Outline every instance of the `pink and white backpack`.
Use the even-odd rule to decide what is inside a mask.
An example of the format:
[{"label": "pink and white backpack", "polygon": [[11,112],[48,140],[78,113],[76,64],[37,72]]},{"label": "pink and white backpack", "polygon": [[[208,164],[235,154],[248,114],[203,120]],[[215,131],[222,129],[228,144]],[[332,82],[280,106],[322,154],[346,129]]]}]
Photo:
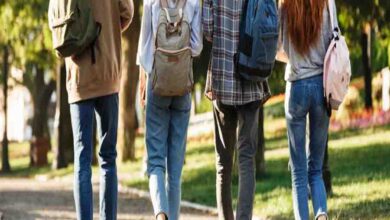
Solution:
[{"label": "pink and white backpack", "polygon": [[334,11],[335,9],[334,0],[328,0],[328,4],[332,29],[333,33],[333,38],[330,44],[325,57],[324,66],[323,82],[324,86],[324,93],[326,100],[327,105],[328,113],[331,114],[331,110],[337,110],[343,101],[347,93],[351,77],[351,67],[348,47],[346,43],[345,39],[341,34],[340,30],[335,24]]}]

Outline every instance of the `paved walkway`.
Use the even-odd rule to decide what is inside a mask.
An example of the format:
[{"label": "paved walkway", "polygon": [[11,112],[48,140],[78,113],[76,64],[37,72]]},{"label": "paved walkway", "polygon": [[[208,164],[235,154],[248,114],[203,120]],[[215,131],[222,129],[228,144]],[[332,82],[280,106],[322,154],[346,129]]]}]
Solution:
[{"label": "paved walkway", "polygon": [[[3,220],[14,220],[51,219],[49,220],[59,219],[64,220],[75,219],[75,213],[72,189],[72,181],[65,179],[41,181],[23,178],[0,178],[0,219],[2,214]],[[119,193],[118,214],[118,219],[123,220],[153,220],[152,208],[149,200],[127,193]],[[198,211],[187,209],[182,209],[181,220],[214,220],[217,218]],[[94,182],[94,218],[98,220],[98,184]]]}]

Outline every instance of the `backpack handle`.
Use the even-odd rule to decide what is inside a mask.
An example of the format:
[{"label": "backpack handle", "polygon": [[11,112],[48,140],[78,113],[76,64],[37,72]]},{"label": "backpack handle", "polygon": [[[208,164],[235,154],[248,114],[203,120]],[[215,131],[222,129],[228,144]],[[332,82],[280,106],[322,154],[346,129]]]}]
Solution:
[{"label": "backpack handle", "polygon": [[[185,0],[177,0],[176,5],[176,9],[178,9],[180,18],[181,21],[183,17],[183,11],[187,1]],[[168,0],[160,0],[160,4],[162,9],[164,9],[167,14],[168,20],[171,24],[170,17],[168,11],[169,6],[168,4]]]},{"label": "backpack handle", "polygon": [[[176,9],[183,10],[186,4],[186,0],[177,0],[176,7]],[[167,9],[169,8],[168,1],[169,0],[160,0],[160,4],[163,9]]]}]

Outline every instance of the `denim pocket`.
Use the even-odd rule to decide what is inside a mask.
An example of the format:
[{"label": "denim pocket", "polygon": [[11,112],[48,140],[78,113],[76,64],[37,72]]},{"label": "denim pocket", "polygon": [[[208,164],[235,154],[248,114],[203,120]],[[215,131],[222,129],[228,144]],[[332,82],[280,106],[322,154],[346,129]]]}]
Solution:
[{"label": "denim pocket", "polygon": [[306,90],[305,86],[301,84],[297,84],[293,82],[291,85],[289,92],[288,96],[288,100],[285,100],[288,102],[286,107],[287,107],[286,111],[294,118],[298,117],[302,117],[306,115],[308,107],[308,104],[310,100],[306,96]]}]

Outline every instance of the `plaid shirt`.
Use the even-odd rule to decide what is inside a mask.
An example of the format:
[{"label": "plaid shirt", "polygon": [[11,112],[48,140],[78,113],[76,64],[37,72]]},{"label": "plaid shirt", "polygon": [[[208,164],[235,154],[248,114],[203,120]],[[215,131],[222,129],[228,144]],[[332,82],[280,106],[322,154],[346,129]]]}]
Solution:
[{"label": "plaid shirt", "polygon": [[246,0],[204,0],[203,7],[203,28],[206,39],[211,40],[213,44],[209,69],[207,74],[206,91],[206,96],[213,100],[217,100],[227,105],[243,105],[255,101],[261,101],[265,102],[270,96],[270,92],[268,82],[255,82],[242,79],[236,72],[234,59],[237,52],[239,37],[239,26],[242,8]]}]

